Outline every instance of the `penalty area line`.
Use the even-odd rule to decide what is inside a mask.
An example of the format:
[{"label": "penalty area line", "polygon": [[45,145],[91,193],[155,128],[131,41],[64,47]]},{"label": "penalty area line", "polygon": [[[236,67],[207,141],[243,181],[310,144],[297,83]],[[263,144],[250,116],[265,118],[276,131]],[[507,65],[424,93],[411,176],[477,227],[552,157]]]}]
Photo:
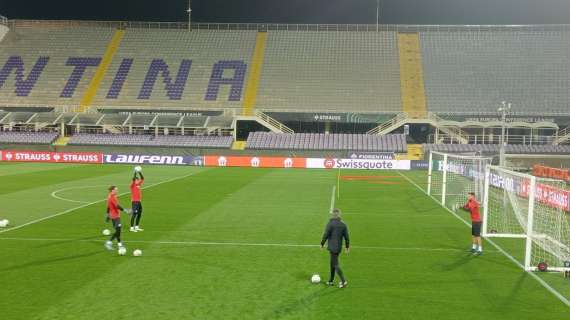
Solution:
[{"label": "penalty area line", "polygon": [[[525,270],[524,266],[511,255],[504,250],[504,249],[489,238],[485,238],[485,240],[506,257],[521,268],[525,272],[527,273],[540,284],[551,293],[556,297],[564,304],[568,307],[570,307],[570,301],[564,296],[545,281],[533,272]],[[410,183],[437,203],[440,204],[438,200],[432,196],[427,194],[420,186],[399,171],[397,172]],[[464,224],[469,227],[471,226],[468,221],[467,221],[448,208],[444,206],[442,207],[449,212],[458,219]]]},{"label": "penalty area line", "polygon": [[[99,203],[106,201],[106,199],[102,199],[95,201],[86,203],[82,205],[65,210],[48,216],[33,220],[23,224],[12,227],[2,230],[0,230],[0,234],[15,230],[17,230],[33,224],[34,224],[53,218],[64,215],[83,208]],[[153,184],[144,187],[141,189],[148,189],[160,185],[182,179],[186,178],[195,174],[193,171],[192,173],[178,177],[166,180]],[[123,196],[129,194],[129,192],[125,192],[118,195]]]}]

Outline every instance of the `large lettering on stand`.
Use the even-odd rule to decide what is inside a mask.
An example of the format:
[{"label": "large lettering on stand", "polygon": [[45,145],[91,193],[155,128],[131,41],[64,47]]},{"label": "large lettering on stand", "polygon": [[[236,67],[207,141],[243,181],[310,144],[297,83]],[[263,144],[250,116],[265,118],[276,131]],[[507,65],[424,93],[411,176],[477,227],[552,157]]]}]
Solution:
[{"label": "large lettering on stand", "polygon": [[170,75],[169,67],[163,59],[154,59],[151,63],[142,87],[137,98],[145,100],[150,98],[156,81],[159,74],[162,75],[166,93],[170,100],[181,100],[182,95],[191,69],[192,61],[190,60],[182,60],[175,81],[173,81]]},{"label": "large lettering on stand", "polygon": [[24,80],[24,73],[25,69],[23,59],[19,56],[10,56],[3,67],[0,71],[0,89],[2,88],[12,71],[15,71],[15,92],[18,97],[27,97],[30,93],[43,71],[49,60],[49,57],[39,57],[26,78]]},{"label": "large lettering on stand", "polygon": [[[182,100],[186,86],[189,80],[193,61],[189,59],[182,59],[176,72],[163,59],[155,58],[150,62],[136,99],[141,100],[151,100],[157,79],[162,78],[164,89],[169,100]],[[220,60],[213,64],[203,99],[207,101],[241,101],[247,69],[247,64],[241,60]],[[11,74],[15,74],[15,94],[20,97],[28,97],[32,92],[34,86],[38,84],[41,76],[50,60],[50,57],[39,56],[26,77],[25,73],[26,69],[23,57],[14,55],[8,58],[0,71],[0,90],[7,83]],[[78,86],[83,79],[88,68],[97,68],[102,61],[102,57],[69,57],[62,66],[52,66],[58,68],[73,67],[72,71],[63,88],[48,88],[52,90],[60,90],[60,98],[71,98],[75,96]],[[111,100],[119,99],[125,83],[130,73],[136,65],[140,70],[141,66],[132,58],[123,58],[114,74],[108,72],[106,76],[111,84],[104,98]],[[219,98],[220,90],[226,86],[229,87],[229,93],[227,97]],[[48,82],[49,78],[44,76],[43,80]]]},{"label": "large lettering on stand", "polygon": [[82,79],[88,67],[97,67],[102,59],[98,57],[70,57],[67,61],[66,66],[73,66],[74,68],[65,86],[60,95],[60,97],[65,98],[71,98],[74,94],[77,87],[79,83]]},{"label": "large lettering on stand", "polygon": [[[221,85],[230,85],[230,93],[228,99],[230,101],[240,101],[241,99],[244,82],[247,66],[243,61],[220,61],[213,66],[211,77],[205,97],[205,101],[213,101],[218,99],[218,95]],[[229,70],[233,70],[233,76],[226,78],[225,73]]]}]

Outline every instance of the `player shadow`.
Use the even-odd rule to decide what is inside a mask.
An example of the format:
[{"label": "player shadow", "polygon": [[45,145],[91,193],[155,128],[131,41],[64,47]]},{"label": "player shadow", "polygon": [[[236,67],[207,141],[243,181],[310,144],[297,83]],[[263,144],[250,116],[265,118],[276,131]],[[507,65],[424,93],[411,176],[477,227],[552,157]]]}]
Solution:
[{"label": "player shadow", "polygon": [[521,293],[521,288],[526,279],[527,279],[528,275],[526,272],[521,272],[520,276],[518,278],[509,292],[508,297],[504,298],[503,301],[504,301],[501,305],[497,307],[497,310],[500,310],[506,312],[514,307],[515,309],[516,307],[517,306],[512,306],[513,302],[518,300],[514,299]]},{"label": "player shadow", "polygon": [[54,241],[48,242],[34,246],[34,248],[44,248],[56,246],[69,243],[82,241],[87,243],[90,241],[88,240],[93,240],[100,239],[101,236],[97,235],[97,236],[84,237],[80,238],[67,239],[58,241]]},{"label": "player shadow", "polygon": [[12,271],[19,270],[27,268],[38,267],[43,265],[47,265],[51,264],[71,260],[80,259],[104,253],[105,252],[101,250],[91,252],[77,255],[47,259],[35,261],[13,266],[2,269],[0,271]]},{"label": "player shadow", "polygon": [[317,291],[304,296],[296,300],[282,304],[275,308],[267,314],[263,316],[262,320],[263,319],[271,320],[276,319],[287,318],[297,313],[301,313],[308,307],[309,307],[316,301],[320,298],[328,295],[341,293],[341,291],[351,289],[340,289],[333,287],[327,287],[322,283],[322,288]]},{"label": "player shadow", "polygon": [[469,263],[478,257],[474,257],[471,253],[466,252],[465,255],[460,256],[460,257],[451,263],[447,264],[443,264],[439,265],[442,271],[452,271],[465,265]]}]

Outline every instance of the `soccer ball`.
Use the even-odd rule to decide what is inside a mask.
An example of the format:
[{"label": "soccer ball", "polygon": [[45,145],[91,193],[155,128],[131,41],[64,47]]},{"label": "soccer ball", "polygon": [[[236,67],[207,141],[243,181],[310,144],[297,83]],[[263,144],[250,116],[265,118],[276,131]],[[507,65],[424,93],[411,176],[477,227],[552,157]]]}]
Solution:
[{"label": "soccer ball", "polygon": [[548,264],[545,262],[540,262],[537,267],[539,271],[544,272],[548,271]]},{"label": "soccer ball", "polygon": [[133,256],[138,257],[142,256],[142,251],[139,249],[137,249],[133,251]]},{"label": "soccer ball", "polygon": [[119,255],[123,256],[127,253],[127,249],[124,247],[119,247],[118,252]]},{"label": "soccer ball", "polygon": [[111,233],[112,232],[108,229],[104,229],[102,232],[103,235],[105,236],[109,236]]},{"label": "soccer ball", "polygon": [[0,227],[7,227],[9,224],[9,220],[5,219],[4,220],[0,220]]},{"label": "soccer ball", "polygon": [[134,169],[136,172],[141,172],[142,171],[142,167],[140,166],[135,166]]},{"label": "soccer ball", "polygon": [[317,284],[321,282],[321,279],[319,275],[317,274],[313,274],[315,275],[312,275],[311,279],[311,283],[316,284]]}]

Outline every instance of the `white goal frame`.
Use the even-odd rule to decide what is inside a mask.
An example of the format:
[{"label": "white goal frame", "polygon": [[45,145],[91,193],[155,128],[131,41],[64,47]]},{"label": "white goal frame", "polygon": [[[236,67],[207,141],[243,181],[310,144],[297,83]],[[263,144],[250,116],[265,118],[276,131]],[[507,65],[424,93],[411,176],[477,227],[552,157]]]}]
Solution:
[{"label": "white goal frame", "polygon": [[[566,247],[566,244],[560,242],[546,234],[534,234],[534,226],[536,202],[537,178],[535,176],[507,169],[503,167],[490,165],[485,169],[485,188],[483,204],[483,215],[482,236],[488,238],[520,238],[525,240],[524,259],[524,269],[527,271],[539,271],[538,266],[532,265],[532,257],[533,243],[534,239],[545,239],[557,243],[558,246]],[[528,181],[528,206],[526,214],[526,221],[522,221],[526,224],[526,230],[520,233],[497,232],[489,231],[489,213],[490,209],[489,202],[490,187],[491,183],[490,180],[491,170],[504,173],[506,175],[523,179]],[[570,267],[556,266],[548,266],[548,271],[562,272],[566,271],[570,271]],[[506,190],[507,186],[503,186],[504,193],[511,192]],[[558,181],[551,179],[547,179],[553,181]],[[540,241],[536,241],[538,244]]]}]

